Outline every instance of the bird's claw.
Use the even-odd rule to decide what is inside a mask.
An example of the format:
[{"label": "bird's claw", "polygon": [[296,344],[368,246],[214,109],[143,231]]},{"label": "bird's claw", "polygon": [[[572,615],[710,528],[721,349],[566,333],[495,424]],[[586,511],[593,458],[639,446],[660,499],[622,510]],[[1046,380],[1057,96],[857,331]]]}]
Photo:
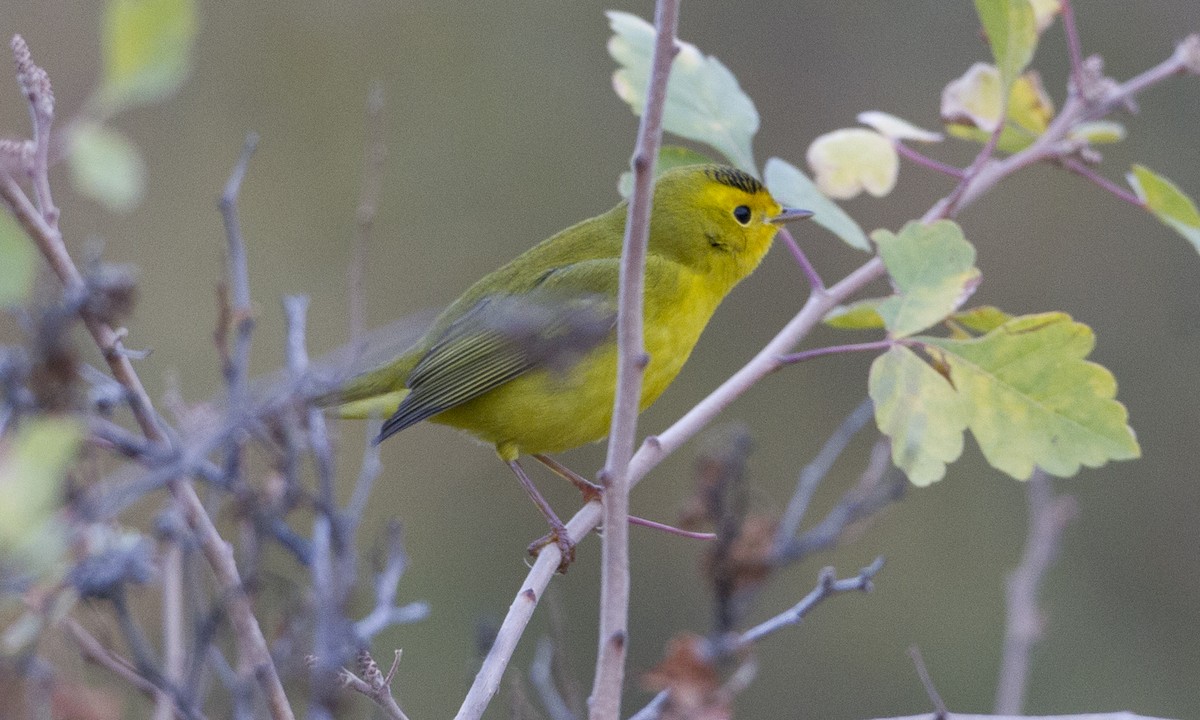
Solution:
[{"label": "bird's claw", "polygon": [[561,557],[557,572],[564,575],[569,567],[575,560],[575,543],[571,539],[565,527],[555,528],[549,533],[530,544],[528,548],[529,554],[535,557],[539,555],[542,549],[549,545],[553,544],[558,547]]}]

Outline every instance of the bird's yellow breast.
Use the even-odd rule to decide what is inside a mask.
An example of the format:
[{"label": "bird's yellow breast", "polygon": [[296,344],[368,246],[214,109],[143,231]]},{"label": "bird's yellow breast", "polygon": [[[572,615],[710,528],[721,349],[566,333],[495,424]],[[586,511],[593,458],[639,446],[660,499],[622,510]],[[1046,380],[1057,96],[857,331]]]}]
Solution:
[{"label": "bird's yellow breast", "polygon": [[[604,343],[564,370],[541,369],[522,375],[477,398],[432,417],[431,421],[459,428],[494,446],[502,458],[509,461],[523,454],[556,453],[598,440],[609,433],[615,390],[617,347],[615,340]],[[644,344],[650,360],[643,377],[640,409],[645,409],[661,395],[679,373],[722,297],[702,276],[672,263],[672,273],[653,273],[659,280],[654,288],[647,287],[644,315]]]}]

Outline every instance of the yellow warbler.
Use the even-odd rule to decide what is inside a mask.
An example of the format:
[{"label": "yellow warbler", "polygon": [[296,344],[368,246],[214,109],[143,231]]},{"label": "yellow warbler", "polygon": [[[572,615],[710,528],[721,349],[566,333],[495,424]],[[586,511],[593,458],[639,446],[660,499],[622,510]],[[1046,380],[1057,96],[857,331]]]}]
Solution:
[{"label": "yellow warbler", "polygon": [[[442,313],[421,340],[397,358],[354,378],[322,400],[347,417],[387,416],[377,441],[424,420],[459,428],[494,446],[500,458],[510,466],[550,522],[553,537],[568,560],[572,550],[562,524],[538,493],[519,464],[518,456],[531,455],[582,488],[587,482],[546,456],[604,438],[609,431],[615,388],[617,350],[614,332],[621,248],[628,206],[624,201],[607,212],[563,230],[476,282]],[[809,216],[807,211],[782,209],[755,177],[731,167],[698,164],[666,171],[656,181],[647,253],[644,304],[644,344],[649,357],[643,380],[640,409],[648,407],[674,380],[722,299],[761,262],[782,222]]]}]

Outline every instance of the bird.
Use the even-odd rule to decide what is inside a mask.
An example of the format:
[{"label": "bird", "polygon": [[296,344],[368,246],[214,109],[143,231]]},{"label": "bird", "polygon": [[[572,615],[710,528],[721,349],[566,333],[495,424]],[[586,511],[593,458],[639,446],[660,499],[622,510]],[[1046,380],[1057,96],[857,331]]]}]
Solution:
[{"label": "bird", "polygon": [[[575,552],[564,526],[530,480],[519,459],[529,455],[594,498],[596,487],[549,456],[605,438],[609,432],[614,400],[618,352],[615,331],[621,253],[629,203],[622,201],[610,210],[558,232],[471,285],[439,315],[421,339],[398,356],[352,378],[317,400],[344,417],[387,417],[375,441],[380,442],[423,420],[456,428],[495,448],[546,518],[551,531],[542,545],[553,541],[562,551],[564,573]],[[700,164],[664,170],[654,185],[645,267],[644,346],[647,356],[638,412],[651,405],[676,378],[723,298],[759,265],[783,223],[811,216],[809,211],[783,208],[755,176],[727,165]]]}]

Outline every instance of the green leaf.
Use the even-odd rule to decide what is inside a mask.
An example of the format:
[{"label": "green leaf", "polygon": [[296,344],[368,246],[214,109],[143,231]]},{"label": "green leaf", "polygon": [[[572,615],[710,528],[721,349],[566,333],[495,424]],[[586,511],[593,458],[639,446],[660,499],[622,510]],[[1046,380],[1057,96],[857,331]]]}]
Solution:
[{"label": "green leaf", "polygon": [[908,223],[897,235],[885,230],[876,230],[871,237],[879,247],[880,254],[897,292],[879,305],[878,311],[892,337],[903,337],[920,331],[944,319],[964,302],[974,291],[981,275],[974,265],[975,249],[965,238],[957,224],[948,220],[941,220],[927,225],[916,221]]},{"label": "green leaf", "polygon": [[764,173],[765,183],[774,198],[784,206],[811,210],[814,214],[812,220],[834,234],[852,247],[869,252],[871,247],[866,235],[856,222],[835,203],[819,191],[815,184],[801,171],[786,161],[773,157],[767,161]]},{"label": "green leaf", "polygon": [[1168,179],[1141,165],[1134,165],[1131,172],[1126,178],[1148,210],[1162,222],[1173,229],[1190,242],[1200,252],[1200,213],[1197,209],[1195,202]]},{"label": "green leaf", "polygon": [[[710,145],[737,167],[757,176],[751,145],[753,137],[759,128],[759,115],[752,101],[741,89],[734,74],[714,57],[704,55],[696,46],[679,41],[679,52],[673,61],[664,111],[663,129],[688,139]],[[640,115],[645,102],[655,34],[654,26],[632,14],[608,10],[607,15],[614,34],[608,44],[609,54],[621,66],[613,75],[614,89],[620,98],[630,105],[635,114]]]},{"label": "green leaf", "polygon": [[12,440],[0,450],[0,557],[16,557],[38,572],[51,565],[63,550],[66,538],[65,531],[56,520],[56,513],[63,499],[62,490],[66,471],[73,462],[83,434],[78,423],[64,419],[43,419],[26,422]]},{"label": "green leaf", "polygon": [[884,319],[879,315],[878,307],[886,298],[870,298],[835,307],[823,318],[823,322],[830,327],[851,330],[881,329],[885,327]]},{"label": "green leaf", "polygon": [[924,486],[943,478],[947,464],[957,459],[963,450],[963,431],[967,424],[968,415],[963,401],[944,377],[905,346],[896,345],[874,360],[869,373],[869,394],[874,404],[878,428],[891,439],[891,451],[894,464],[903,470],[914,485]]},{"label": "green leaf", "polygon": [[145,167],[137,147],[121,133],[96,123],[82,123],[72,129],[68,157],[72,180],[76,189],[98,201],[114,212],[128,212],[138,205],[143,196],[145,187]]},{"label": "green leaf", "polygon": [[[664,145],[660,149],[655,167],[655,178],[668,170],[682,166],[713,163],[712,159],[707,156],[685,147],[669,145]],[[628,199],[633,189],[633,174],[630,170],[620,174],[618,181],[618,190],[622,198]]]},{"label": "green leaf", "polygon": [[1140,449],[1127,420],[1126,408],[1115,400],[1116,383],[1111,373],[1101,366],[1085,360],[1095,344],[1091,329],[1060,312],[1016,317],[982,337],[968,340],[916,337],[939,365],[948,368],[951,383],[967,409],[968,424],[989,464],[1018,479],[1027,479],[1036,465],[1054,476],[1074,475],[1082,465],[1095,468],[1109,461],[1140,457]]},{"label": "green leaf", "polygon": [[1013,316],[993,306],[980,306],[952,314],[949,319],[956,324],[974,332],[981,334],[988,333],[1012,319]]},{"label": "green leaf", "polygon": [[28,296],[33,283],[36,266],[36,253],[31,241],[8,212],[0,211],[0,256],[3,260],[0,264],[0,306],[8,306],[22,303]]},{"label": "green leaf", "polygon": [[194,0],[110,0],[105,14],[102,41],[104,61],[104,75],[98,98],[105,110],[111,113],[136,105],[158,101],[174,93],[185,78],[190,68],[198,22]]},{"label": "green leaf", "polygon": [[1029,0],[975,0],[975,6],[992,51],[996,66],[999,70],[1003,88],[1007,88],[1023,71],[1032,59],[1037,46],[1038,34],[1034,10]]}]

